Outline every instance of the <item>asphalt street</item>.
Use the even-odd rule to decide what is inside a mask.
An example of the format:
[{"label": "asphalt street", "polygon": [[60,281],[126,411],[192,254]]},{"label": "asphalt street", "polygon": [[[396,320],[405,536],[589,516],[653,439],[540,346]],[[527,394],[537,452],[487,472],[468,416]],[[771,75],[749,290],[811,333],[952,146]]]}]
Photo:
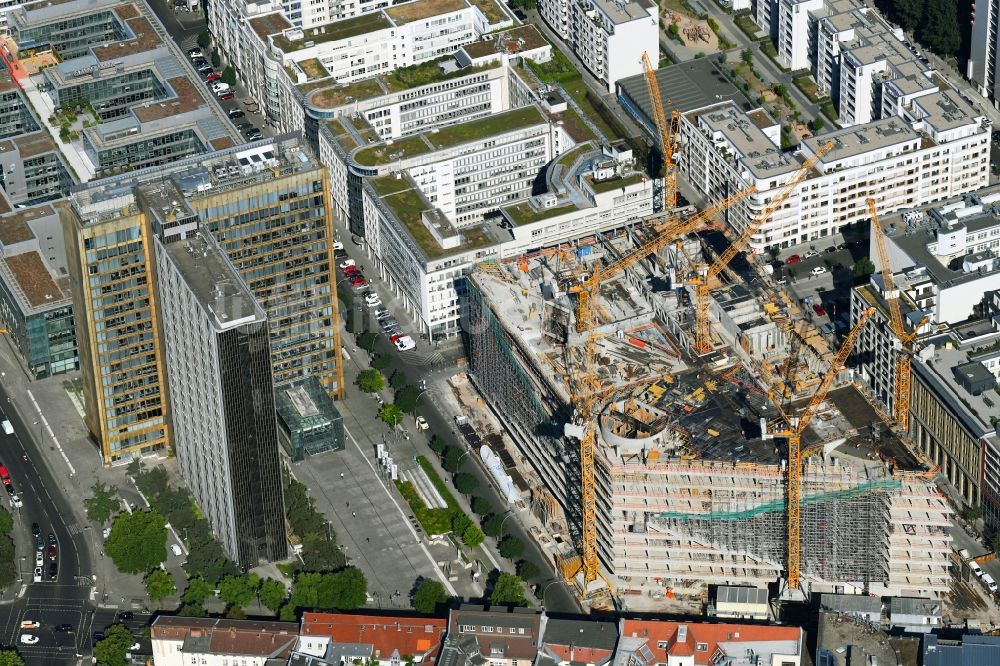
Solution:
[{"label": "asphalt street", "polygon": [[[0,404],[4,418],[11,421],[15,431],[13,435],[0,434],[1,460],[7,468],[16,491],[22,497],[23,507],[14,510],[18,573],[23,585],[20,595],[12,602],[0,606],[0,642],[16,646],[28,663],[75,663],[78,655],[89,650],[88,636],[93,619],[91,566],[87,529],[77,523],[65,497],[58,491],[60,484],[48,461],[59,454],[53,446],[41,451],[34,438],[40,436],[43,442],[42,424],[23,421],[12,407],[5,387],[0,386]],[[31,523],[38,523],[44,540],[50,532],[56,538],[58,571],[55,580],[48,577],[48,556],[44,559],[42,582],[34,582],[35,544],[31,531]],[[22,633],[37,636],[38,642],[31,645],[21,643]],[[23,621],[39,622],[39,629],[21,631]],[[56,632],[55,627],[62,624],[72,625],[73,632]],[[27,396],[17,396],[21,409],[28,401]]]},{"label": "asphalt street", "polygon": [[[429,387],[416,412],[425,417],[429,425],[427,437],[437,434],[446,440],[447,444],[470,452],[463,459],[462,471],[473,474],[480,483],[476,493],[489,499],[495,508],[507,506],[480,462],[478,452],[470,451],[466,442],[455,429],[452,415],[444,412],[427,394],[443,389],[446,379],[454,374],[456,366],[454,359],[461,355],[456,341],[449,342],[444,351],[430,349],[426,341],[419,339],[416,350],[400,353],[384,334],[379,334],[374,345],[374,351],[394,358],[393,366],[385,371],[387,375],[398,369],[414,380],[418,378],[425,379]],[[535,582],[540,584],[545,608],[553,612],[580,612],[580,607],[574,595],[564,583],[550,584],[558,581],[552,558],[540,549],[532,536],[518,518],[513,517],[502,524],[505,532],[519,538],[526,546],[523,558],[532,562],[543,572]],[[366,275],[383,302],[404,324],[408,318],[400,305],[372,272]],[[435,456],[423,436],[415,436],[420,452],[432,460]],[[358,298],[354,309],[367,317],[369,313]],[[363,264],[361,253],[354,249],[353,253],[358,262]],[[369,328],[376,332],[380,329],[374,321],[369,321]],[[412,331],[417,327],[403,325],[407,330]],[[345,344],[352,338],[345,334]]]}]

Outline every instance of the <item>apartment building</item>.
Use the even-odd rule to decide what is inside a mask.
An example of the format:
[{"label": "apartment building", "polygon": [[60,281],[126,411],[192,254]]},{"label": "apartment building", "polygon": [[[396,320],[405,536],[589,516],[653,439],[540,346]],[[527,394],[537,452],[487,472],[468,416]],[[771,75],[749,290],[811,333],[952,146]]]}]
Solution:
[{"label": "apartment building", "polygon": [[277,660],[287,661],[298,638],[298,624],[287,622],[157,616],[150,627],[150,636],[153,652],[153,662],[157,666],[189,666],[193,663],[211,666],[264,666]]},{"label": "apartment building", "polygon": [[58,214],[52,205],[47,204],[14,211],[5,199],[0,199],[0,321],[27,374],[36,379],[64,373],[78,369],[79,363],[72,307],[62,233]]},{"label": "apartment building", "polygon": [[803,660],[804,632],[800,627],[781,627],[760,625],[687,623],[631,619],[621,619],[620,624],[620,639],[613,666],[665,664],[669,666],[708,666],[721,663],[741,664],[780,664],[784,666],[799,666]]},{"label": "apartment building", "polygon": [[538,644],[538,655],[533,666],[560,666],[567,663],[585,664],[589,666],[609,666],[613,660],[618,639],[618,624],[610,621],[599,621],[564,618],[552,618],[542,615],[542,637]]},{"label": "apartment building", "polygon": [[[1000,305],[993,296],[1000,287],[1000,219],[994,206],[1000,197],[995,188],[987,188],[934,208],[911,210],[881,217],[891,265],[906,325],[911,329],[926,315],[930,320],[919,330],[912,360],[909,433],[918,449],[934,463],[953,489],[952,494],[961,506],[982,506],[989,525],[1000,525],[1000,447],[995,417],[1000,399],[992,390],[998,380],[988,365],[1000,341],[1000,329],[995,322]],[[859,377],[889,414],[893,411],[894,389],[897,378],[895,338],[888,324],[889,317],[881,275],[875,273],[870,284],[855,288],[852,297],[852,316],[856,317],[860,308],[875,306],[877,312],[856,343]],[[873,247],[869,255],[878,260]]]},{"label": "apartment building", "polygon": [[483,607],[465,605],[458,609],[452,609],[449,614],[447,632],[437,666],[465,666],[489,661],[494,666],[531,666],[535,660],[542,635],[542,614],[535,610],[523,608],[487,610]]},{"label": "apartment building", "polygon": [[81,347],[81,369],[88,408],[86,422],[107,464],[126,463],[131,456],[163,449],[170,445],[169,412],[164,393],[164,368],[158,326],[163,316],[155,290],[150,215],[137,200],[133,189],[139,184],[168,177],[173,178],[185,200],[215,238],[265,311],[270,325],[271,373],[276,390],[314,376],[332,396],[342,396],[343,386],[339,333],[332,276],[332,226],[326,173],[301,139],[283,136],[176,162],[169,167],[106,179],[75,191],[61,213],[66,234],[78,334]]},{"label": "apartment building", "polygon": [[778,13],[777,48],[779,62],[787,68],[794,70],[806,69],[810,65],[811,30],[809,13],[821,9],[824,5],[824,0],[779,0],[777,4]]},{"label": "apartment building", "polygon": [[970,49],[966,66],[966,78],[975,85],[979,93],[997,105],[999,100],[997,75],[998,55],[997,51],[1000,25],[1000,6],[992,2],[980,2],[972,5],[971,37],[969,43]]},{"label": "apartment building", "polygon": [[[653,215],[653,181],[634,171],[630,152],[610,155],[587,144],[560,157],[558,168],[547,171],[549,193],[528,199],[529,190],[511,190],[496,205],[503,217],[483,222],[457,224],[440,208],[441,194],[436,201],[426,194],[415,169],[397,176],[390,174],[365,179],[361,187],[363,226],[366,248],[379,273],[431,340],[445,339],[460,334],[466,275],[476,263],[517,256],[532,249],[548,247],[588,234],[621,227]],[[532,166],[513,173],[528,180],[537,177],[541,166]],[[510,168],[498,167],[501,172],[510,172]],[[521,156],[515,150],[507,154]]]},{"label": "apartment building", "polygon": [[797,172],[804,160],[832,141],[833,148],[817,160],[811,173],[751,239],[749,249],[759,253],[770,247],[792,247],[834,234],[845,225],[869,219],[864,197],[871,195],[885,214],[942,200],[986,185],[989,166],[989,123],[954,92],[949,89],[918,97],[903,114],[805,139],[796,152],[780,150],[780,126],[761,109],[745,112],[732,102],[724,102],[683,114],[680,126],[681,142],[681,170],[699,192],[710,198],[720,198],[753,185],[757,192],[724,214],[729,224],[740,231]]},{"label": "apartment building", "polygon": [[407,661],[415,666],[434,666],[438,661],[448,622],[442,618],[420,617],[392,617],[371,615],[307,612],[302,615],[297,653],[321,658],[328,663],[353,663],[356,659],[373,666],[396,666]]},{"label": "apartment building", "polygon": [[151,218],[160,326],[169,400],[173,416],[174,449],[183,477],[224,551],[243,570],[283,559],[287,556],[281,474],[272,385],[268,317],[209,232],[200,226],[198,215],[185,203],[175,181],[168,179],[139,186],[135,196]]},{"label": "apartment building", "polygon": [[122,3],[115,0],[74,0],[58,3],[37,2],[25,4],[10,14],[11,41],[4,56],[20,87],[38,117],[56,117],[61,131],[52,139],[76,180],[81,181],[164,164],[184,157],[234,145],[242,140],[214,102],[186,57],[181,55],[148,5],[140,0]]},{"label": "apartment building", "polygon": [[649,0],[586,0],[579,2],[575,0],[541,0],[538,4],[539,14],[554,32],[562,37],[591,74],[608,87],[608,92],[614,92],[616,81],[643,72],[642,53],[649,53],[654,68],[658,66],[659,38],[658,10],[656,3]]},{"label": "apartment building", "polygon": [[495,0],[415,0],[310,28],[298,27],[283,13],[267,9],[267,5],[247,5],[240,0],[212,4],[209,11],[209,25],[220,49],[240,73],[252,97],[260,101],[269,121],[288,131],[295,129],[284,118],[301,116],[302,96],[294,91],[297,85],[325,79],[320,85],[344,84],[391,73],[396,69],[424,63],[453,53],[459,46],[476,41],[489,32],[514,25],[513,20]]}]

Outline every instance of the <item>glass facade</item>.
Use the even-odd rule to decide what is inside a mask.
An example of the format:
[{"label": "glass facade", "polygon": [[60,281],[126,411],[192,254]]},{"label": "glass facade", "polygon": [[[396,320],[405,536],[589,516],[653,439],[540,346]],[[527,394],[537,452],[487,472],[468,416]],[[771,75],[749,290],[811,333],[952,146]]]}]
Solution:
[{"label": "glass facade", "polygon": [[293,461],[301,461],[308,455],[314,455],[326,452],[343,450],[345,446],[345,435],[343,419],[333,402],[314,378],[299,385],[277,391],[275,401],[278,416],[279,440]]},{"label": "glass facade", "polygon": [[18,45],[22,58],[26,51],[37,50],[37,51],[54,50],[63,61],[89,54],[88,47],[112,41],[122,41],[132,38],[127,33],[123,25],[111,10],[102,10],[91,13],[60,19],[42,25],[30,26],[22,26],[19,20],[20,14],[12,14],[9,23],[10,34]]},{"label": "glass facade", "polygon": [[[141,137],[134,142],[108,148],[95,147],[90,141],[87,133],[83,135],[84,149],[98,167],[101,176],[123,171],[131,171],[166,164],[190,155],[206,152],[206,147],[192,128],[150,137]],[[123,134],[136,134],[129,130],[125,130]],[[113,140],[117,137],[104,137],[108,140]]]},{"label": "glass facade", "polygon": [[287,557],[280,460],[274,416],[268,327],[266,322],[227,330],[218,335],[219,378],[226,424],[231,496],[233,506],[237,549],[236,561],[245,569]]},{"label": "glass facade", "polygon": [[167,90],[151,69],[144,69],[113,76],[105,76],[99,79],[57,87],[53,86],[50,91],[56,106],[84,101],[88,101],[102,122],[109,121],[127,115],[131,106],[154,100],[162,100],[167,98]]},{"label": "glass facade", "polygon": [[0,94],[0,139],[37,131],[39,127],[32,114],[17,90],[10,90]]},{"label": "glass facade", "polygon": [[69,303],[41,312],[24,313],[4,280],[0,280],[0,304],[4,325],[8,330],[7,334],[17,349],[29,373],[36,379],[71,371],[79,368],[79,363],[72,307]]}]

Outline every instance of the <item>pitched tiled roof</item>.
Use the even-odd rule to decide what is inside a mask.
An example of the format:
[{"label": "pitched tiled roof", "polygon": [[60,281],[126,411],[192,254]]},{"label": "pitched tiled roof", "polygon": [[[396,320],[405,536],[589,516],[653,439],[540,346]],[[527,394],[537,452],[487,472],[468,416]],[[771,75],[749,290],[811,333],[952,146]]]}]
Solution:
[{"label": "pitched tiled roof", "polygon": [[393,617],[328,613],[306,613],[302,617],[301,636],[328,636],[332,642],[372,645],[374,652],[382,656],[391,655],[393,651],[398,651],[400,655],[408,655],[418,658],[423,657],[423,662],[432,663],[436,660],[447,624],[445,619],[418,617]]},{"label": "pitched tiled roof", "polygon": [[647,663],[667,662],[667,654],[675,656],[694,655],[694,663],[700,666],[708,666],[713,663],[712,658],[718,650],[730,655],[744,652],[745,648],[736,647],[747,643],[765,644],[772,643],[776,648],[794,650],[795,655],[801,651],[802,631],[797,627],[756,625],[692,623],[684,623],[661,621],[623,620],[621,624],[621,638],[623,642],[638,639],[644,641],[646,650],[639,652],[647,652],[652,658],[646,658]]},{"label": "pitched tiled roof", "polygon": [[295,623],[159,616],[151,627],[151,639],[182,641],[186,645],[214,654],[280,657],[287,659],[295,645],[298,635],[298,627]]}]

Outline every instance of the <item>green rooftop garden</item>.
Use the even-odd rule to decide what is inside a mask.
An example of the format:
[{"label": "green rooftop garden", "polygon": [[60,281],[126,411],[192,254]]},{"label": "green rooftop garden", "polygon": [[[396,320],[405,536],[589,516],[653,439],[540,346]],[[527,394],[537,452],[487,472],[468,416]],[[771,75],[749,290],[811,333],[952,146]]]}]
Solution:
[{"label": "green rooftop garden", "polygon": [[555,164],[562,166],[564,170],[568,170],[580,156],[593,149],[593,145],[588,143],[576,146],[562,155],[556,160]]},{"label": "green rooftop garden", "polygon": [[[378,30],[392,27],[391,23],[382,12],[375,12],[328,24],[320,28],[309,29],[304,31],[304,38],[297,40],[290,40],[282,34],[273,36],[274,43],[284,54],[300,50],[305,47],[306,42],[322,43],[346,39]],[[324,32],[318,32],[321,28]]]},{"label": "green rooftop garden", "polygon": [[642,174],[632,174],[632,175],[601,181],[594,181],[591,177],[586,178],[589,184],[595,193],[603,193],[615,190],[641,182],[644,177]]},{"label": "green rooftop garden", "polygon": [[497,4],[494,0],[469,0],[471,4],[480,9],[491,25],[510,19],[507,15]]},{"label": "green rooftop garden", "polygon": [[442,14],[457,11],[466,7],[464,0],[417,0],[417,1],[397,5],[384,10],[397,24],[401,25],[415,21],[425,19]]},{"label": "green rooftop garden", "polygon": [[502,209],[510,221],[516,225],[521,226],[552,217],[568,213],[577,210],[576,205],[572,204],[565,205],[554,208],[536,210],[529,202],[525,201]]},{"label": "green rooftop garden", "polygon": [[436,150],[545,122],[545,119],[535,107],[529,106],[463,123],[447,126],[436,132],[430,132],[397,140],[390,144],[381,144],[365,148],[354,154],[354,162],[362,166],[374,166],[413,157]]},{"label": "green rooftop garden", "polygon": [[312,58],[298,62],[299,66],[309,79],[315,79],[327,77],[329,75],[318,58]]},{"label": "green rooftop garden", "polygon": [[585,123],[578,113],[571,107],[567,106],[567,110],[561,114],[564,129],[576,142],[580,143],[592,140],[597,137],[594,133]]},{"label": "green rooftop garden", "polygon": [[348,85],[321,89],[312,94],[308,101],[312,106],[323,109],[332,109],[355,100],[366,99],[384,94],[384,91],[377,79],[366,79]]},{"label": "green rooftop garden", "polygon": [[381,196],[382,201],[403,225],[409,235],[428,259],[435,259],[460,252],[487,246],[492,242],[484,230],[477,226],[460,230],[466,242],[451,250],[445,250],[438,243],[430,231],[423,223],[420,213],[431,208],[419,191],[408,178],[397,179],[390,175],[370,179],[371,184]]}]

